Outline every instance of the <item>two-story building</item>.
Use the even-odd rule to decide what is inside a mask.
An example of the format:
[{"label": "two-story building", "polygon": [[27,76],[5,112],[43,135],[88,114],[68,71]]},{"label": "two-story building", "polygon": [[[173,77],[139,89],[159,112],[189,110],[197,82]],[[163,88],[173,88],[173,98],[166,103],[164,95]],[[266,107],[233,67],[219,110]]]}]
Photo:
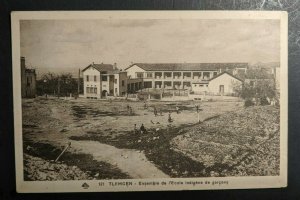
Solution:
[{"label": "two-story building", "polygon": [[94,98],[94,99],[107,97],[107,95],[118,96],[125,94],[127,89],[127,76],[126,72],[121,71],[116,68],[116,65],[106,64],[100,63],[102,64],[96,64],[92,63],[82,70],[84,83],[84,96],[87,98]]},{"label": "two-story building", "polygon": [[129,93],[135,93],[135,92],[145,88],[160,89],[180,89],[198,92],[206,92],[226,94],[227,93],[233,93],[233,82],[238,83],[243,82],[234,75],[241,73],[246,73],[248,65],[247,63],[155,63],[136,63],[131,65],[123,71],[116,68],[116,65],[106,64],[96,64],[92,63],[83,70],[84,86],[84,96],[87,98],[104,98],[108,95],[111,96],[124,96]]},{"label": "two-story building", "polygon": [[241,73],[246,73],[248,65],[247,63],[135,63],[125,69],[129,78],[143,78],[143,88],[170,89],[184,89],[191,90],[193,82],[198,84],[204,87],[208,87],[209,81],[216,77],[220,74],[224,72],[234,75]]}]

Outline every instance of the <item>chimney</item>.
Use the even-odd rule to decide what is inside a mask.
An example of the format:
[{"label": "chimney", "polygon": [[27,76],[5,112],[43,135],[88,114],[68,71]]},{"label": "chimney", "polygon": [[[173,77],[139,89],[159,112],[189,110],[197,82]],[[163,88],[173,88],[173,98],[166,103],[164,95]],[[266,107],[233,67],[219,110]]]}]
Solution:
[{"label": "chimney", "polygon": [[117,70],[117,63],[114,63],[113,66],[113,70]]},{"label": "chimney", "polygon": [[25,57],[21,57],[21,68],[25,68]]}]

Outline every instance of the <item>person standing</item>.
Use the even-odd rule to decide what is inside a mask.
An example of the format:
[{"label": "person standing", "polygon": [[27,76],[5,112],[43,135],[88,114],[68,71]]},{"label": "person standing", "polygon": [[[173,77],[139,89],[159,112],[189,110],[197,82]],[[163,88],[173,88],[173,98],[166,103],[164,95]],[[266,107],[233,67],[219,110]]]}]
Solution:
[{"label": "person standing", "polygon": [[155,118],[157,115],[157,110],[155,106],[154,107],[154,112]]},{"label": "person standing", "polygon": [[140,128],[141,134],[146,133],[146,130],[143,124],[142,124]]},{"label": "person standing", "polygon": [[168,121],[169,123],[173,122],[172,118],[171,117],[171,112],[169,112],[168,115]]},{"label": "person standing", "polygon": [[176,106],[176,111],[178,115],[179,113],[179,108],[180,107]]},{"label": "person standing", "polygon": [[198,123],[200,123],[200,115],[199,110],[200,112],[199,105],[196,105],[196,110],[198,119]]},{"label": "person standing", "polygon": [[137,133],[138,132],[136,124],[134,124],[134,133]]}]

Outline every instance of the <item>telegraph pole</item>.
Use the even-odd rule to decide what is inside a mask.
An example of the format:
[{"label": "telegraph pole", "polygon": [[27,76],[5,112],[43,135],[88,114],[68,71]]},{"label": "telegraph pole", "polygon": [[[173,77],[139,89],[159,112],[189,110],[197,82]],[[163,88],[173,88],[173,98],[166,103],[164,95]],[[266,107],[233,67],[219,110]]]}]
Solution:
[{"label": "telegraph pole", "polygon": [[59,99],[60,93],[60,77],[58,77],[58,95],[57,93],[58,97]]},{"label": "telegraph pole", "polygon": [[77,93],[78,91],[78,95],[79,97],[80,89],[80,70],[79,68],[78,75],[78,86],[77,91],[78,89]]}]

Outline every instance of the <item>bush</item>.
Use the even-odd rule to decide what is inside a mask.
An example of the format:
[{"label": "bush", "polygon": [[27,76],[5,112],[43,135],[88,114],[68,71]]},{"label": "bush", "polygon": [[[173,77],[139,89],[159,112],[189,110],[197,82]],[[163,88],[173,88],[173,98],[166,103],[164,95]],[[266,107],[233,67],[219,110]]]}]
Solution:
[{"label": "bush", "polygon": [[245,108],[246,107],[253,106],[254,104],[251,99],[246,99],[244,103]]},{"label": "bush", "polygon": [[267,99],[266,97],[262,97],[260,100],[260,105],[269,105],[270,104]]},{"label": "bush", "polygon": [[152,98],[156,99],[160,99],[161,95],[160,97],[160,94],[154,94],[153,93]]}]

